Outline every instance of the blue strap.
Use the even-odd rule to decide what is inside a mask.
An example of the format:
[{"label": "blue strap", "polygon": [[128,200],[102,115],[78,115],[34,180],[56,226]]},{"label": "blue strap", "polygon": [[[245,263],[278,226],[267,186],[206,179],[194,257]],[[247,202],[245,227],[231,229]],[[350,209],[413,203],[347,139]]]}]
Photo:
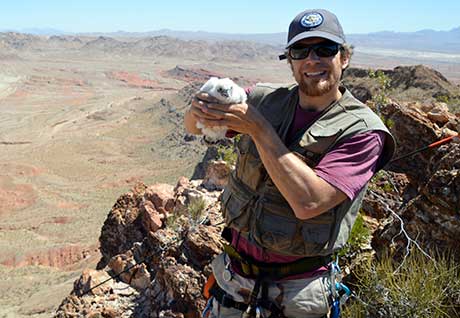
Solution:
[{"label": "blue strap", "polygon": [[214,298],[215,297],[210,297],[208,300],[206,305],[204,309],[202,314],[202,318],[208,318],[210,313],[212,309],[212,302]]},{"label": "blue strap", "polygon": [[340,303],[339,299],[335,299],[333,302],[331,310],[331,314],[330,318],[339,318],[340,316]]}]

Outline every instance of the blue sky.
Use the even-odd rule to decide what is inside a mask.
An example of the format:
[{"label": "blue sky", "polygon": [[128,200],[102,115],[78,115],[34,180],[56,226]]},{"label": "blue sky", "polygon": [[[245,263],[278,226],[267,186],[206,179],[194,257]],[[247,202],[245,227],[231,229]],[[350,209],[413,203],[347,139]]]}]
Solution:
[{"label": "blue sky", "polygon": [[4,0],[0,7],[0,29],[51,28],[71,32],[108,32],[120,30],[141,32],[166,28],[176,30],[219,32],[230,33],[262,33],[285,32],[290,22],[295,15],[307,8],[324,8],[333,11],[339,18],[346,33],[366,33],[386,30],[404,32],[411,32],[423,29],[448,30],[460,26],[458,15],[460,11],[460,0],[435,1],[431,0],[388,0],[382,1],[326,0],[308,1],[286,0],[282,1],[260,0],[213,0],[195,1],[163,0],[159,1],[151,0],[110,1],[104,0],[44,0],[26,1],[16,0],[8,1]]}]

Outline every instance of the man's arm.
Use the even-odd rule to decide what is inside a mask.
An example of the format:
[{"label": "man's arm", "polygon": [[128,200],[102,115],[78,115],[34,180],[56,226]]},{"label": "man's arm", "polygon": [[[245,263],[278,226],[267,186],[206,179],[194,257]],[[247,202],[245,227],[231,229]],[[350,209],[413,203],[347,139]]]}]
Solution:
[{"label": "man's arm", "polygon": [[252,135],[258,151],[266,169],[274,183],[287,201],[288,201],[297,218],[302,219],[308,219],[316,216],[334,207],[346,199],[347,197],[344,193],[316,175],[315,171],[299,158],[287,149],[287,148],[270,125],[263,125],[258,132]]},{"label": "man's arm", "polygon": [[306,219],[316,216],[330,209],[346,199],[346,195],[319,177],[315,173],[305,162],[289,151],[271,126],[255,108],[245,103],[230,105],[224,105],[208,103],[200,105],[202,113],[215,118],[199,118],[206,126],[226,126],[233,130],[250,135],[254,141],[259,152],[262,162],[273,181],[292,208],[297,218]]}]

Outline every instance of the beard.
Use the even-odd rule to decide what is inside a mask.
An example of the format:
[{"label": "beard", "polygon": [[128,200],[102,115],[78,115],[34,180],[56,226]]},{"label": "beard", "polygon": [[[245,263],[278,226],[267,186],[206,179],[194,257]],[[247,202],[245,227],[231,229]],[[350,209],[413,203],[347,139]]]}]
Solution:
[{"label": "beard", "polygon": [[314,79],[306,78],[305,74],[300,74],[300,80],[298,80],[299,90],[307,96],[311,96],[313,97],[325,95],[335,88],[338,84],[341,79],[331,72],[329,72],[327,79]]},{"label": "beard", "polygon": [[332,90],[335,86],[336,82],[331,81],[328,77],[327,81],[320,80],[322,81],[311,81],[313,80],[308,81],[308,83],[305,81],[300,81],[299,84],[299,90],[305,94],[307,96],[321,96],[326,94]]},{"label": "beard", "polygon": [[299,87],[299,90],[307,96],[315,97],[324,95],[328,93],[336,87],[337,87],[341,77],[341,73],[336,73],[333,69],[329,69],[327,74],[327,78],[323,78],[319,79],[309,78],[302,72],[298,71],[296,74],[294,70],[292,63],[290,64],[292,73]]}]

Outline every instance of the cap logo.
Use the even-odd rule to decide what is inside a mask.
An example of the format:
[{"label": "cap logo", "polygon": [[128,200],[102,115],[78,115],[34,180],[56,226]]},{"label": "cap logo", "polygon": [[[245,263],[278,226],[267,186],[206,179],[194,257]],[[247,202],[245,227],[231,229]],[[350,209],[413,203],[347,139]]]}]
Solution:
[{"label": "cap logo", "polygon": [[303,27],[310,28],[318,26],[322,24],[323,20],[323,16],[319,13],[315,13],[317,12],[313,13],[310,13],[305,15],[301,18],[300,23]]}]

